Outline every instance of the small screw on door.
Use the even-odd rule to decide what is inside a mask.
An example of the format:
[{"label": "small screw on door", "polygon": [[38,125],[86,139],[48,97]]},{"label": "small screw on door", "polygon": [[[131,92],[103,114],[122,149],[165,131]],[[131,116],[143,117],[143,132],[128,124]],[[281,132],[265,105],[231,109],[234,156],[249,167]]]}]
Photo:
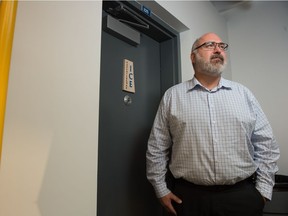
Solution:
[{"label": "small screw on door", "polygon": [[128,106],[132,103],[132,99],[129,95],[125,95],[127,96],[124,96],[124,104]]}]

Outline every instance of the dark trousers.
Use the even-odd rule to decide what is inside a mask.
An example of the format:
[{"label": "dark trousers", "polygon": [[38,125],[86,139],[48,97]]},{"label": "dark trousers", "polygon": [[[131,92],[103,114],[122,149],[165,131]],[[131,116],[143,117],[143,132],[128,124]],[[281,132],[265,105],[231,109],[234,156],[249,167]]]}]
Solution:
[{"label": "dark trousers", "polygon": [[173,191],[175,195],[182,199],[182,203],[178,204],[174,203],[175,208],[178,216],[262,216],[263,209],[265,204],[263,198],[254,185],[254,184],[250,178],[233,185],[217,186],[204,186],[196,185],[181,179],[176,179],[175,186]]}]

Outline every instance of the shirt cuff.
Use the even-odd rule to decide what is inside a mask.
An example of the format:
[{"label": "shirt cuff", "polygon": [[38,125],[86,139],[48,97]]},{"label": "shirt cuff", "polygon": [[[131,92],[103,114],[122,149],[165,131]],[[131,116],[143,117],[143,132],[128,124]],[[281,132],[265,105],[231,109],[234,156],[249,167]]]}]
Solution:
[{"label": "shirt cuff", "polygon": [[171,192],[167,187],[165,183],[163,184],[154,186],[154,188],[157,198],[159,198],[163,197]]}]

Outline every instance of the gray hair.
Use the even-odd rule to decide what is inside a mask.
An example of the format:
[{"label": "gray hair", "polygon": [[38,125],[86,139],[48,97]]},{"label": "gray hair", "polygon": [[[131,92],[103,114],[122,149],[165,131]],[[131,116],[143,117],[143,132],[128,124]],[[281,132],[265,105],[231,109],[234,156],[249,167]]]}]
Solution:
[{"label": "gray hair", "polygon": [[193,50],[198,46],[198,43],[200,39],[201,38],[197,38],[193,44],[192,46],[191,53],[196,52],[197,52],[197,50]]}]

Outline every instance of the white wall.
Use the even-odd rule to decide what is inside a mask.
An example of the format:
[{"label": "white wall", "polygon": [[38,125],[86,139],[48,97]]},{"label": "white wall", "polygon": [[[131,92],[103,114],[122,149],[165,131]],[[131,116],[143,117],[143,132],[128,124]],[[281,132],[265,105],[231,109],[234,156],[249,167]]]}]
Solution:
[{"label": "white wall", "polygon": [[30,1],[19,1],[16,23],[9,83],[1,168],[0,185],[0,216],[89,216],[96,215],[96,175],[97,163],[98,117],[100,59],[101,2],[91,1],[84,2],[78,1],[52,1],[48,2]]},{"label": "white wall", "polygon": [[[15,31],[7,103],[4,137],[0,178],[0,216],[96,216],[96,207],[98,120],[101,30],[101,1],[19,1]],[[195,39],[208,31],[215,31],[226,40],[228,39],[225,21],[216,11],[209,2],[163,1],[161,4],[188,26],[192,29],[181,34],[181,46],[183,81],[191,78],[193,74],[189,57],[192,44]],[[232,76],[228,70],[225,76]]]},{"label": "white wall", "polygon": [[268,118],[273,128],[277,140],[280,146],[281,155],[279,163],[279,174],[288,174],[288,125],[287,127],[288,117],[287,113],[288,107],[288,99],[286,91],[288,76],[287,70],[288,64],[288,2],[271,2],[267,1],[261,2],[255,1],[246,7],[232,10],[226,13],[227,23],[229,35],[229,40],[231,52],[232,79],[239,82],[249,87],[258,99]]},{"label": "white wall", "polygon": [[[196,39],[205,33],[210,32],[215,32],[221,37],[223,41],[228,41],[228,33],[225,18],[219,15],[218,11],[214,7],[209,1],[161,1],[161,0],[157,2],[165,8],[187,26],[190,30],[180,33],[181,47],[181,60],[182,80],[184,81],[192,78],[193,74],[194,74],[190,58],[191,49],[192,45]],[[231,75],[230,64],[228,64],[223,76],[231,80]]]}]

